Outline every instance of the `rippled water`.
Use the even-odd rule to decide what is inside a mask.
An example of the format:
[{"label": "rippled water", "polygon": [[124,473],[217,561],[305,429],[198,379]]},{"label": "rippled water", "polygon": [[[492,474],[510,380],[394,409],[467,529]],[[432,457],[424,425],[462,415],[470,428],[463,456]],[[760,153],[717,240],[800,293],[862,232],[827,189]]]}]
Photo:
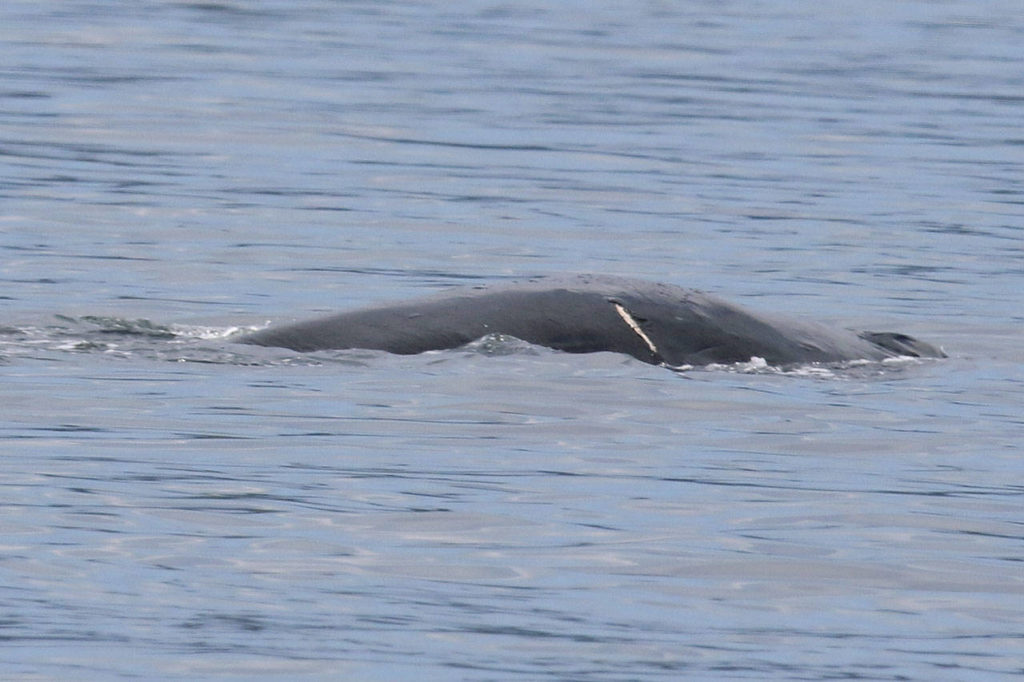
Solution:
[{"label": "rippled water", "polygon": [[[194,3],[158,2],[5,2],[0,9],[0,478],[0,679],[352,679],[356,680],[1003,679],[1024,673],[1024,419],[1021,286],[1024,281],[1024,26],[1017,2],[789,3]],[[231,331],[476,282],[558,271],[612,272],[706,289],[757,310],[789,312],[851,327],[898,330],[944,346],[950,359],[838,370],[729,368],[675,373],[614,354],[569,355],[509,342],[407,357],[360,351],[304,354],[232,344]]]}]

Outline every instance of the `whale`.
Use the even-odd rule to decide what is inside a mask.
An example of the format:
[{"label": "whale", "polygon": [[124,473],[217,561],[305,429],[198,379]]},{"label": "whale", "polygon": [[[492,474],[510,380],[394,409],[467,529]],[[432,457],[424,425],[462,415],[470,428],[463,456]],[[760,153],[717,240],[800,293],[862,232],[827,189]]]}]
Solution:
[{"label": "whale", "polygon": [[774,366],[884,360],[897,357],[928,358],[946,357],[942,349],[907,335],[893,332],[857,331],[780,315],[755,313],[711,294],[674,285],[616,276],[580,274],[537,277],[513,282],[455,287],[427,297],[357,309],[290,324],[271,326],[236,338],[244,344],[285,348],[301,352],[335,349],[373,349],[402,355],[457,348],[488,336],[509,336],[529,343],[571,353],[610,352],[624,354],[650,364],[676,368],[748,362],[757,357]]}]

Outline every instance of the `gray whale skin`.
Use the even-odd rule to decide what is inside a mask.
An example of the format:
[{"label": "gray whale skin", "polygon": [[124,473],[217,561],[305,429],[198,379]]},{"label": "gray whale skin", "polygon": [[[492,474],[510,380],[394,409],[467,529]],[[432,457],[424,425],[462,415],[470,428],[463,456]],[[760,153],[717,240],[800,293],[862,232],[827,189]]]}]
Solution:
[{"label": "gray whale skin", "polygon": [[881,360],[894,357],[946,357],[940,349],[903,334],[887,332],[857,332],[789,318],[757,314],[705,293],[672,285],[604,275],[579,275],[536,278],[510,284],[461,287],[432,296],[394,304],[366,308],[258,331],[236,339],[242,343],[287,348],[302,352],[326,349],[375,349],[401,354],[456,348],[491,334],[508,335],[530,343],[573,353],[608,351],[627,354],[648,363],[677,367],[749,361],[757,356],[776,366],[811,363],[839,363],[857,360]]}]

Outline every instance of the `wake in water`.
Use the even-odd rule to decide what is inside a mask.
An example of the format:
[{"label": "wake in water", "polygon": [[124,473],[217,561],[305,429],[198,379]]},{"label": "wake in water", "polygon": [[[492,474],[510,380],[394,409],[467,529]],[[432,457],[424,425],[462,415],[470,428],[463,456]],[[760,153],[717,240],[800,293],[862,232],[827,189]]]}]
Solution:
[{"label": "wake in water", "polygon": [[[202,342],[222,341],[244,330],[238,327],[219,327],[188,325],[161,324],[145,319],[131,319],[108,316],[88,316],[76,317],[56,315],[51,322],[0,328],[0,358],[30,358],[72,353],[104,354],[114,357],[146,357],[163,360],[184,361],[215,361],[211,358],[202,357],[212,352],[223,356],[223,349],[203,347]],[[200,350],[200,355],[191,359],[186,355]]]}]

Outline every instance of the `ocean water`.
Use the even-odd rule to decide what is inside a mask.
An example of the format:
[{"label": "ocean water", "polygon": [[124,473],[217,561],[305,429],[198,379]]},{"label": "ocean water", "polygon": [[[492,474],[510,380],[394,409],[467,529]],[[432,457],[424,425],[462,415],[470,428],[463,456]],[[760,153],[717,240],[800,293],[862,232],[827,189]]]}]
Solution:
[{"label": "ocean water", "polygon": [[[1024,23],[1018,2],[516,2],[9,2],[0,11],[0,680],[614,680],[1002,680],[1024,674],[1024,132]],[[614,273],[705,289],[757,310],[785,312],[843,326],[907,332],[945,348],[947,360],[782,370],[746,365],[674,372],[613,354],[571,355],[508,341],[408,357],[359,350],[305,354],[233,344],[236,331],[481,282],[563,271]]]}]

